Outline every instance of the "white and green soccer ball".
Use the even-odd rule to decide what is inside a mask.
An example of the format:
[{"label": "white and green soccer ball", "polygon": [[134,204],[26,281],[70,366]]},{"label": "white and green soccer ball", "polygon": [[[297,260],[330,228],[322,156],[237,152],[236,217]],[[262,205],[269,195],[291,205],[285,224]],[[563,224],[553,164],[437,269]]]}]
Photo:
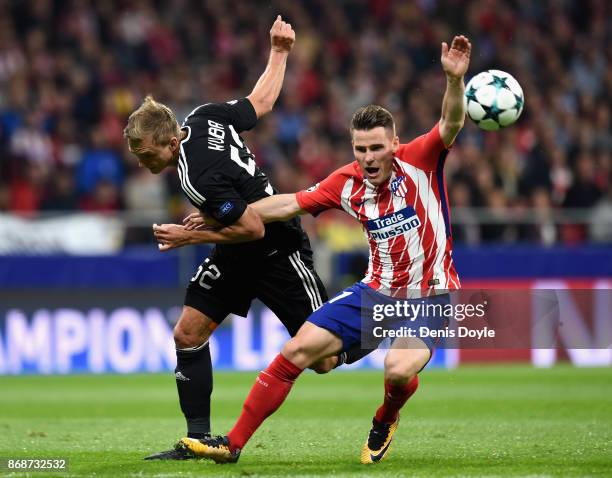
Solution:
[{"label": "white and green soccer ball", "polygon": [[517,121],[523,110],[524,102],[524,95],[521,87],[514,77],[507,73],[499,70],[487,70],[476,75],[466,84],[464,102],[467,114],[482,130],[493,131],[510,125]]}]

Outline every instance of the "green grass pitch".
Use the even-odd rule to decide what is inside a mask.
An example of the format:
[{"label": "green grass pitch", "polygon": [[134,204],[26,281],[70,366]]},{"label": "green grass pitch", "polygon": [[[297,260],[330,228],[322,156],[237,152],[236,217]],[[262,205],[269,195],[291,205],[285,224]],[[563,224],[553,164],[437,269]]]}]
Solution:
[{"label": "green grass pitch", "polygon": [[[373,414],[382,397],[382,372],[335,372],[322,377],[309,372],[299,379],[284,406],[254,435],[237,465],[216,465],[211,462],[144,462],[142,457],[170,446],[185,432],[172,375],[0,377],[0,457],[65,457],[69,459],[68,473],[12,473],[0,469],[0,476],[167,477],[223,476],[612,476],[612,369],[577,369],[564,366],[548,370],[502,366],[461,368],[454,371],[433,370],[422,373],[420,389],[403,410],[401,422],[389,458],[378,465],[360,465],[358,456]],[[255,373],[216,373],[213,406],[213,432],[226,432],[240,411],[243,400],[255,378]]]}]

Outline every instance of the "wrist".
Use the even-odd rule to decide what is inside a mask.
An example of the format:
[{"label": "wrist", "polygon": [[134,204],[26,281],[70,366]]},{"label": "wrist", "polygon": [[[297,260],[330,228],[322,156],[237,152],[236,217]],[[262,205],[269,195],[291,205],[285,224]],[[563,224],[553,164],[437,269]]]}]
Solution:
[{"label": "wrist", "polygon": [[198,235],[197,231],[193,230],[190,230],[187,236],[187,242],[189,245],[193,245],[198,244]]},{"label": "wrist", "polygon": [[285,61],[289,55],[289,51],[280,46],[272,46],[270,52],[270,58],[276,60],[281,61]]},{"label": "wrist", "polygon": [[452,86],[454,86],[465,83],[464,82],[464,77],[463,75],[459,76],[446,74],[446,79],[448,84]]}]

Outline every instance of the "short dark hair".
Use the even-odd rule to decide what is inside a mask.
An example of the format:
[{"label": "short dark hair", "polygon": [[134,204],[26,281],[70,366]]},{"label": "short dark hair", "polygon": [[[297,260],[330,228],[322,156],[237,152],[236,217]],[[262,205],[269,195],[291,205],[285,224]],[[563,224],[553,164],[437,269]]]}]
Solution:
[{"label": "short dark hair", "polygon": [[381,106],[373,104],[359,108],[352,116],[350,129],[351,133],[355,130],[370,130],[379,127],[394,130],[394,121],[393,117],[389,111]]}]

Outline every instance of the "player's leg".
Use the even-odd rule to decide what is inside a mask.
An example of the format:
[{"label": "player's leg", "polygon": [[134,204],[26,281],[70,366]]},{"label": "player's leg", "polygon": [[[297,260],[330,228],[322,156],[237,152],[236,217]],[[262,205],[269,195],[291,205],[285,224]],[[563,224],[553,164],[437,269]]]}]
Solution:
[{"label": "player's leg", "polygon": [[[208,342],[211,334],[216,327],[217,323],[194,307],[184,306],[180,317],[174,329],[174,340],[176,349],[177,365],[175,369],[175,377],[181,410],[186,420],[188,436],[194,438],[202,438],[210,435],[210,400],[213,384],[212,365]],[[144,460],[181,460],[194,458],[193,454],[177,447],[147,456]]]},{"label": "player's leg", "polygon": [[342,348],[342,339],[328,330],[306,322],[295,336],[286,343],[281,352],[257,378],[244,403],[240,417],[227,436],[197,440],[188,438],[182,440],[183,446],[199,456],[212,459],[218,462],[237,462],[242,449],[266,418],[275,412],[285,400],[296,380],[304,369],[321,359],[338,353]]},{"label": "player's leg", "polygon": [[218,324],[200,311],[190,306],[184,306],[182,313],[174,329],[174,340],[176,348],[177,365],[175,371],[175,375],[180,406],[187,423],[187,437],[200,438],[210,434],[210,398],[213,386],[213,378],[209,342],[210,336]]},{"label": "player's leg", "polygon": [[326,329],[311,322],[307,321],[302,326],[295,337],[286,342],[281,351],[281,355],[298,367],[302,369],[311,368],[313,364],[320,361],[325,358],[336,354],[342,350],[343,344],[342,338]]},{"label": "player's leg", "polygon": [[[279,256],[266,264],[265,271],[258,278],[256,288],[257,297],[269,308],[273,311],[286,328],[290,335],[294,336],[312,313],[320,307],[329,299],[325,288],[314,267],[312,252],[308,249],[303,249],[284,256]],[[329,356],[307,366],[318,373],[326,373],[333,369],[338,363],[338,356]]]},{"label": "player's leg", "polygon": [[321,359],[337,354],[342,348],[342,340],[331,332],[306,321],[300,329],[297,335],[286,343],[280,353],[265,370],[260,373],[246,400],[240,417],[228,435],[233,449],[242,449],[255,431],[266,418],[277,410],[284,401],[295,381],[302,371]]},{"label": "player's leg", "polygon": [[296,335],[286,343],[281,352],[265,371],[260,373],[244,405],[241,416],[228,436],[209,438],[200,440],[186,439],[182,440],[183,444],[199,456],[212,459],[218,462],[236,462],[240,454],[240,450],[263,421],[280,406],[288,394],[294,382],[304,369],[321,359],[333,355],[360,342],[361,336],[361,287],[356,284],[326,303],[312,314]]},{"label": "player's leg", "polygon": [[424,342],[417,338],[396,339],[386,356],[384,364],[385,369],[384,376],[384,395],[383,402],[378,408],[372,421],[372,427],[361,453],[361,462],[365,464],[378,462],[384,459],[388,454],[393,437],[399,423],[399,411],[411,396],[416,392],[418,385],[418,372],[425,367],[431,356],[431,351]]},{"label": "player's leg", "polygon": [[385,393],[383,403],[377,410],[375,417],[379,422],[392,423],[398,418],[399,411],[416,390],[418,386],[418,372],[423,369],[431,357],[432,351],[418,338],[397,339],[385,357],[384,365]]},{"label": "player's leg", "polygon": [[[417,374],[426,366],[431,357],[437,342],[438,333],[430,333],[444,330],[447,324],[447,319],[443,314],[444,306],[450,303],[450,297],[447,293],[417,300],[428,305],[438,305],[443,307],[423,308],[421,314],[410,318],[409,327],[416,332],[416,337],[396,339],[385,357],[385,391],[382,405],[377,409],[368,438],[362,449],[361,456],[361,463],[375,463],[385,458],[389,452],[392,439],[399,422],[399,411],[407,401],[416,391],[419,383]],[[395,328],[405,326],[407,322],[400,320],[388,323],[390,328]]]},{"label": "player's leg", "polygon": [[246,317],[251,300],[244,289],[237,287],[235,267],[221,256],[214,254],[210,258],[204,260],[191,280],[186,292],[183,312],[174,329],[174,336],[177,353],[176,379],[181,407],[187,421],[187,436],[198,438],[210,434],[210,398],[213,386],[212,367],[208,339],[217,326],[232,312]]},{"label": "player's leg", "polygon": [[[175,375],[180,406],[187,422],[187,437],[198,438],[210,436],[210,404],[213,385],[213,375],[209,344],[210,335],[230,312],[246,315],[250,302],[250,298],[241,296],[235,288],[235,281],[232,277],[231,270],[223,260],[213,255],[202,263],[191,280],[185,296],[185,305],[174,329],[174,339],[176,348],[177,364]],[[180,447],[151,455],[145,459],[162,459],[166,460],[195,458],[192,453],[185,453]]]}]

